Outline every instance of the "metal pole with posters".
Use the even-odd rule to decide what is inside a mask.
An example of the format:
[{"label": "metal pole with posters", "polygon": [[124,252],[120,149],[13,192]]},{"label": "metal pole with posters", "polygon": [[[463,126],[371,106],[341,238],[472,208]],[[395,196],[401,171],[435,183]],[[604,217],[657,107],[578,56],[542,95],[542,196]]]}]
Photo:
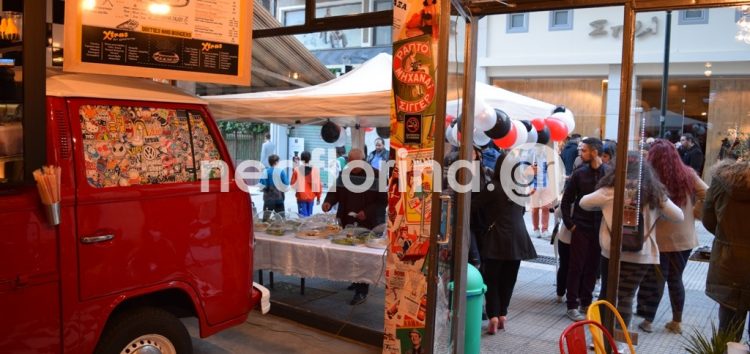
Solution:
[{"label": "metal pole with posters", "polygon": [[[427,259],[428,266],[427,283],[427,308],[425,342],[427,353],[440,352],[441,344],[437,342],[438,338],[442,340],[436,331],[437,323],[442,322],[443,318],[437,317],[439,276],[438,267],[438,256],[440,247],[438,238],[447,236],[441,230],[441,226],[450,227],[449,218],[452,213],[449,207],[445,211],[443,205],[442,190],[432,190],[432,205],[433,215],[441,216],[432,218],[430,226],[430,249]],[[445,153],[445,128],[444,124],[446,113],[446,107],[448,84],[448,66],[449,44],[450,16],[441,16],[439,24],[439,35],[437,56],[438,68],[436,73],[437,85],[436,101],[438,105],[436,109],[436,126],[434,130],[435,141],[433,159],[437,164],[433,163],[434,167],[441,166],[440,172],[445,171],[445,166],[442,166]],[[440,4],[440,14],[450,14],[451,6],[451,0],[443,0]]]},{"label": "metal pole with posters", "polygon": [[[634,43],[635,13],[631,2],[626,2],[624,9],[623,44],[622,57],[621,81],[618,134],[616,155],[615,178],[611,236],[611,251],[608,266],[607,299],[611,304],[616,304],[618,286],[619,282],[622,235],[624,196],[627,167],[627,157],[630,122],[630,109],[632,94],[631,90],[633,69],[632,63],[633,59]],[[613,333],[613,317],[609,313],[605,320],[609,330]]]},{"label": "metal pole with posters", "polygon": [[[383,353],[396,354],[419,352],[431,352],[434,337],[427,319],[429,297],[427,275],[432,271],[427,260],[431,244],[434,244],[433,217],[440,209],[433,209],[437,186],[441,186],[439,165],[434,164],[435,150],[442,151],[447,79],[447,36],[450,14],[448,0],[406,0],[393,6],[393,104],[390,116],[391,142],[395,165],[388,182],[388,228],[389,250],[386,262],[386,276]],[[435,316],[429,319],[434,327]]]}]

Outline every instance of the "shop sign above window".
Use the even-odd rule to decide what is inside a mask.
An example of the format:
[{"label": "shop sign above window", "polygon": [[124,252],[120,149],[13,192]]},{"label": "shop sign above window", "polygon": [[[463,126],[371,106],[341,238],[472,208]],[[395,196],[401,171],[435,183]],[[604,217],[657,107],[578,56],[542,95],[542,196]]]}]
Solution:
[{"label": "shop sign above window", "polygon": [[[623,25],[611,25],[607,19],[599,19],[589,23],[593,30],[589,32],[589,36],[594,37],[600,37],[610,35],[614,38],[620,38],[623,29]],[[644,24],[641,20],[636,21],[635,30],[635,38],[641,38],[658,34],[659,17],[653,16],[648,23]]]},{"label": "shop sign above window", "polygon": [[116,1],[88,0],[67,0],[65,12],[66,19],[64,51],[66,55],[63,65],[65,71],[111,74],[126,76],[151,77],[202,82],[210,82],[239,85],[250,85],[252,12],[253,0],[120,0]]}]

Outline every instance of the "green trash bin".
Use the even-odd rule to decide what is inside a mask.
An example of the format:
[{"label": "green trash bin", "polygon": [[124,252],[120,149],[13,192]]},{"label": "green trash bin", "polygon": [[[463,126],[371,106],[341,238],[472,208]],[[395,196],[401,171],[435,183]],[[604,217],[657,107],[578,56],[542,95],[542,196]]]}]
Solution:
[{"label": "green trash bin", "polygon": [[[481,343],[481,333],[483,297],[488,287],[484,284],[482,276],[478,269],[469,263],[467,269],[466,288],[466,293],[467,297],[466,304],[466,312],[464,342],[464,352],[467,354],[480,353]],[[452,293],[454,287],[453,281],[449,285],[449,289]]]}]

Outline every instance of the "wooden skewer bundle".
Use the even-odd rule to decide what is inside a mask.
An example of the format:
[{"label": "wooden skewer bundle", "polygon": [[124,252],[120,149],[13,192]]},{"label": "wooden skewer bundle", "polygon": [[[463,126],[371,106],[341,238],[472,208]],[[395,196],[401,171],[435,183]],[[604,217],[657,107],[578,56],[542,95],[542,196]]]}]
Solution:
[{"label": "wooden skewer bundle", "polygon": [[49,205],[60,202],[60,186],[61,168],[58,166],[43,166],[42,169],[38,169],[33,172],[34,179],[37,183],[37,187],[41,198],[44,205]]}]

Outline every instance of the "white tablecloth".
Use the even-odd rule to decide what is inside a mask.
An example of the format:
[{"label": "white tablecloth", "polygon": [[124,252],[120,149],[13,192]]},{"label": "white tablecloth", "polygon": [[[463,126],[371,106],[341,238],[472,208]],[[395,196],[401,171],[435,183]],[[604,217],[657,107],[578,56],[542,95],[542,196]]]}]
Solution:
[{"label": "white tablecloth", "polygon": [[363,245],[357,246],[352,246],[333,244],[329,239],[309,240],[296,238],[292,233],[282,236],[275,236],[255,231],[254,270],[270,270],[293,276],[323,278],[337,281],[358,282],[372,284],[384,284],[385,258],[386,250],[367,247]]}]

